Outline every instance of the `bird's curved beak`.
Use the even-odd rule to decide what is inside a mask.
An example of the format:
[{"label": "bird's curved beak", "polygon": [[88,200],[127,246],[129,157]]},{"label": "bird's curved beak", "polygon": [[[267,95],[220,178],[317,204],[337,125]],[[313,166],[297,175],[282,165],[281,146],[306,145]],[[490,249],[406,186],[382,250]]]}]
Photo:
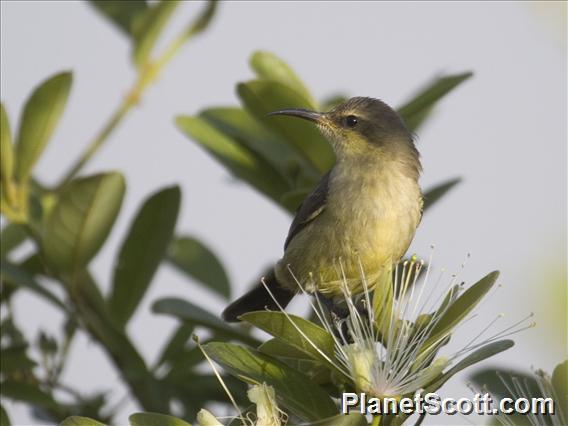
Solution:
[{"label": "bird's curved beak", "polygon": [[269,116],[280,115],[286,115],[291,116],[298,117],[314,122],[318,124],[322,124],[325,118],[325,114],[317,112],[304,109],[284,109],[276,111],[266,114]]}]

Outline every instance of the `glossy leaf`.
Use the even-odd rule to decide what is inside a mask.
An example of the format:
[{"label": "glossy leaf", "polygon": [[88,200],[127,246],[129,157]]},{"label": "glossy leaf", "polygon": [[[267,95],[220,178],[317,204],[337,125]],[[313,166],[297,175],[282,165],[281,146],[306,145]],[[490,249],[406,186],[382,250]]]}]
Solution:
[{"label": "glossy leaf", "polygon": [[551,379],[557,401],[564,416],[565,420],[567,420],[568,414],[568,360],[565,360],[555,368],[552,374]]},{"label": "glossy leaf", "polygon": [[429,208],[445,195],[446,193],[456,185],[461,182],[461,178],[453,178],[442,183],[434,186],[426,190],[424,194],[424,203],[423,210],[427,210]]},{"label": "glossy leaf", "polygon": [[72,73],[64,72],[51,77],[36,88],[25,104],[20,123],[16,146],[16,176],[19,183],[27,180],[34,166],[47,144],[64,110],[72,84]]},{"label": "glossy leaf", "polygon": [[420,350],[420,353],[430,353],[433,347],[437,346],[451,331],[455,326],[469,314],[493,286],[499,275],[499,271],[493,271],[487,275],[470,287],[460,296],[454,301],[444,313],[431,331],[430,336],[426,341]]},{"label": "glossy leaf", "polygon": [[514,342],[511,340],[502,340],[490,343],[474,351],[451,368],[432,384],[428,386],[426,392],[435,392],[452,377],[459,372],[471,366],[500,353],[514,346]]},{"label": "glossy leaf", "polygon": [[25,241],[27,237],[27,233],[24,226],[19,224],[9,223],[2,230],[0,234],[0,238],[2,242],[0,245],[0,259],[5,259],[7,255]]},{"label": "glossy leaf", "polygon": [[125,189],[124,179],[119,173],[100,174],[72,181],[63,191],[47,220],[43,244],[44,253],[47,263],[57,270],[71,273],[86,265],[102,246],[112,227],[120,209]]},{"label": "glossy leaf", "polygon": [[169,415],[155,413],[145,412],[143,413],[136,413],[129,416],[129,421],[131,426],[192,426],[183,420]]},{"label": "glossy leaf", "polygon": [[257,51],[251,56],[250,63],[251,67],[261,80],[269,80],[279,82],[295,91],[309,101],[310,106],[309,108],[314,110],[318,107],[312,96],[307,88],[291,67],[287,65],[284,61],[272,53],[267,51]]},{"label": "glossy leaf", "polygon": [[[511,340],[502,340],[490,343],[472,352],[432,383],[428,385],[422,394],[433,393],[439,389],[450,379],[456,374],[465,369],[471,366],[500,353],[514,346],[514,342]],[[390,418],[389,419],[389,426],[399,426],[403,424],[410,415],[411,414],[401,414]]]},{"label": "glossy leaf", "polygon": [[414,132],[422,124],[429,114],[433,106],[443,97],[463,82],[471,77],[474,73],[467,72],[465,73],[445,76],[435,80],[417,93],[409,102],[398,108],[398,112],[401,116],[409,129]]},{"label": "glossy leaf", "polygon": [[205,120],[197,117],[184,116],[176,118],[176,123],[179,129],[198,143],[232,172],[236,176],[248,182],[258,190],[273,199],[278,199],[282,193],[286,191],[288,187],[286,180],[264,160],[253,152],[218,130]]},{"label": "glossy leaf", "polygon": [[273,338],[266,341],[259,346],[258,349],[261,352],[274,357],[278,357],[294,359],[301,359],[306,360],[313,359],[313,356],[311,354],[307,354],[305,351],[297,349],[296,347],[279,338]]},{"label": "glossy leaf", "polygon": [[5,426],[10,426],[11,424],[10,420],[7,413],[2,405],[0,405],[0,425]]},{"label": "glossy leaf", "polygon": [[197,325],[202,325],[216,332],[218,332],[252,345],[257,345],[258,341],[254,338],[239,330],[231,327],[220,319],[219,317],[187,301],[177,298],[164,298],[156,301],[152,306],[152,311],[156,313],[166,314],[174,316],[182,321]]},{"label": "glossy leaf", "polygon": [[[207,374],[187,371],[185,372],[176,372],[177,376],[168,381],[168,384],[174,388],[174,398],[179,398],[196,411],[202,407],[210,404],[215,401],[227,404],[229,401],[226,393],[221,385],[217,376],[213,374]],[[243,405],[251,403],[246,397],[246,391],[247,387],[245,383],[229,375],[223,375],[223,380],[238,404]],[[203,354],[199,350],[202,360],[204,359]],[[210,371],[210,365],[206,368]]]},{"label": "glossy leaf", "polygon": [[8,117],[3,104],[0,104],[0,174],[3,184],[8,184],[12,179],[14,170],[14,157],[12,137],[9,121]]},{"label": "glossy leaf", "polygon": [[147,10],[147,4],[146,0],[130,0],[126,1],[120,0],[89,0],[89,4],[95,8],[98,12],[114,24],[127,35],[132,35],[132,24],[137,15]]},{"label": "glossy leaf", "polygon": [[179,2],[176,0],[162,0],[148,8],[134,17],[132,25],[132,31],[134,38],[134,44],[133,59],[135,64],[139,67],[146,64],[159,37],[164,27],[172,15]]},{"label": "glossy leaf", "polygon": [[27,354],[27,345],[18,345],[0,349],[0,357],[2,361],[0,364],[0,370],[4,375],[19,371],[24,372],[32,369],[37,365],[36,362],[29,358]]},{"label": "glossy leaf", "polygon": [[109,307],[112,315],[119,325],[124,327],[135,311],[147,290],[154,275],[164,257],[173,234],[179,210],[181,196],[179,187],[175,186],[161,190],[149,197],[141,207],[132,223],[125,239],[122,244],[114,270],[113,285],[109,301]]},{"label": "glossy leaf", "polygon": [[25,382],[21,382],[9,379],[3,381],[0,387],[0,395],[10,399],[26,402],[30,404],[50,409],[59,409],[57,404],[51,395],[41,390],[37,385]]},{"label": "glossy leaf", "polygon": [[194,346],[193,348],[189,349],[184,348],[176,353],[172,353],[170,358],[167,363],[169,368],[169,370],[162,380],[171,384],[176,384],[176,386],[183,382],[184,388],[191,385],[187,384],[188,378],[193,377],[197,374],[195,369],[197,365],[204,363],[205,359],[198,347]]},{"label": "glossy leaf", "polygon": [[57,307],[65,311],[67,310],[67,306],[55,295],[37,282],[32,274],[26,269],[3,260],[0,264],[0,275],[3,281],[7,281],[13,285],[31,290],[35,293],[53,304]]},{"label": "glossy leaf", "polygon": [[72,292],[74,306],[77,310],[78,314],[91,336],[103,346],[119,368],[123,380],[127,382],[135,398],[146,408],[158,411],[167,411],[167,396],[154,377],[148,370],[144,360],[126,334],[124,330],[118,327],[111,317],[108,311],[108,306],[101,293],[99,287],[87,271],[82,270],[75,273],[76,284]]},{"label": "glossy leaf", "polygon": [[332,336],[323,328],[303,318],[290,314],[285,314],[281,312],[258,311],[247,313],[241,316],[241,320],[247,322],[281,340],[298,350],[302,351],[314,359],[322,362],[331,368],[337,370],[334,351],[334,341]]},{"label": "glossy leaf", "polygon": [[197,239],[186,236],[181,237],[176,237],[171,243],[168,250],[167,259],[180,270],[198,282],[205,285],[206,288],[213,290],[227,299],[230,297],[230,284],[226,273],[221,263],[213,252]]},{"label": "glossy leaf", "polygon": [[279,134],[301,154],[318,173],[326,173],[334,163],[334,154],[329,144],[313,123],[293,117],[281,116],[267,116],[268,113],[287,108],[312,108],[310,101],[300,94],[279,82],[263,80],[258,80],[238,84],[237,89],[238,94],[246,109],[266,126]]},{"label": "glossy leaf", "polygon": [[[542,393],[538,386],[535,375],[528,371],[527,372],[511,369],[506,367],[502,369],[491,367],[476,369],[473,374],[469,375],[468,380],[472,382],[476,387],[484,392],[487,390],[495,400],[499,400],[505,397],[516,397],[512,395],[508,386],[511,386],[514,378],[522,383],[526,393],[533,397],[541,397]],[[499,377],[501,376],[503,380]]]},{"label": "glossy leaf", "polygon": [[192,335],[195,327],[191,324],[182,323],[178,327],[169,340],[164,346],[161,354],[156,365],[161,365],[174,359],[184,352],[186,344]]},{"label": "glossy leaf", "polygon": [[[288,144],[286,140],[262,126],[260,122],[254,118],[246,111],[240,108],[211,108],[200,113],[200,117],[205,119],[221,132],[226,134],[240,144],[251,150],[261,157],[282,175],[290,179],[295,179],[297,174],[305,169],[309,170],[309,166],[292,146]],[[320,175],[314,172],[311,176],[307,176],[311,183],[316,183]]]},{"label": "glossy leaf", "polygon": [[72,416],[67,418],[61,422],[59,426],[105,426],[105,424],[97,421],[93,419],[87,417],[77,416]]},{"label": "glossy leaf", "polygon": [[215,14],[218,5],[218,1],[214,0],[208,0],[205,7],[202,11],[193,22],[189,25],[185,31],[185,36],[186,40],[204,31],[210,24]]},{"label": "glossy leaf", "polygon": [[335,404],[321,388],[310,381],[308,377],[277,360],[252,349],[228,343],[215,342],[204,345],[204,349],[211,358],[220,364],[232,374],[248,382],[257,384],[264,383],[274,387],[278,402],[293,413],[305,420],[317,420],[335,415],[337,411]]}]

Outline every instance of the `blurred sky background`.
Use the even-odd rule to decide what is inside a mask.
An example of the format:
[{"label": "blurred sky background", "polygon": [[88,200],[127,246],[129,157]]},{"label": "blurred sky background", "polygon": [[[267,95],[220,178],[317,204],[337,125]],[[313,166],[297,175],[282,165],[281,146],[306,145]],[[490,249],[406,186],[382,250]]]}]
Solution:
[{"label": "blurred sky background", "polygon": [[[230,178],[226,171],[173,125],[177,114],[194,114],[204,107],[237,104],[234,83],[253,78],[247,62],[254,49],[270,50],[285,59],[297,71],[318,99],[334,93],[379,97],[394,107],[399,105],[437,74],[474,70],[475,76],[444,99],[417,137],[424,164],[423,188],[458,175],[465,180],[425,215],[410,251],[427,256],[430,244],[436,244],[434,267],[458,270],[467,253],[472,253],[462,276],[469,284],[495,268],[501,270],[500,287],[480,308],[478,318],[459,331],[464,342],[500,312],[506,313],[502,328],[534,311],[537,327],[515,336],[516,347],[483,364],[523,368],[540,367],[549,371],[566,356],[566,328],[567,107],[566,2],[490,2],[389,3],[305,2],[228,2],[220,5],[215,21],[204,35],[189,43],[91,163],[85,173],[116,169],[124,172],[128,184],[125,202],[108,241],[91,266],[104,291],[109,288],[113,261],[130,220],[144,198],[161,187],[177,183],[183,188],[183,202],[177,230],[198,236],[218,253],[228,271],[236,296],[269,264],[280,256],[291,218],[268,200]],[[14,127],[31,89],[53,73],[67,69],[74,71],[74,83],[66,112],[36,171],[47,184],[56,182],[112,112],[134,79],[128,39],[84,2],[1,1],[1,97]],[[150,313],[150,304],[158,297],[177,295],[219,313],[225,303],[167,266],[162,266],[128,330],[149,361],[153,360],[176,321]],[[109,388],[115,401],[123,395],[118,377],[99,348],[81,334],[74,344],[64,380],[84,384],[84,391]],[[35,333],[40,327],[57,331],[62,318],[55,310],[28,293],[20,292],[15,301],[16,315],[27,331]],[[165,38],[174,34],[196,13],[199,5],[187,3],[181,6]],[[471,396],[462,374],[441,389],[441,396]],[[6,404],[14,424],[30,424],[34,421],[22,404]],[[465,417],[428,417],[429,424],[467,424]],[[122,423],[136,407],[127,403],[119,419]],[[459,349],[458,339],[449,346]],[[559,284],[553,292],[553,276]]]}]

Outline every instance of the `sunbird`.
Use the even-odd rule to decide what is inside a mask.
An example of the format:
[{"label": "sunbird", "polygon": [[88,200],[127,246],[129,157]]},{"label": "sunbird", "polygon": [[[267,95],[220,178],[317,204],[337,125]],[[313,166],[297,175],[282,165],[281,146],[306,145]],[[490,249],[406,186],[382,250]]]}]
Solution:
[{"label": "sunbird", "polygon": [[[322,178],[315,188],[300,205],[290,227],[284,246],[284,253],[271,272],[253,289],[230,304],[222,313],[225,322],[238,322],[240,315],[252,311],[285,308],[301,286],[308,292],[321,294],[330,301],[343,294],[345,283],[353,294],[363,292],[366,285],[371,290],[385,272],[392,272],[392,265],[400,260],[410,245],[422,216],[423,200],[419,179],[422,168],[419,154],[412,135],[399,115],[385,103],[377,99],[366,97],[354,97],[324,113],[301,109],[284,109],[268,114],[297,117],[313,122],[332,146],[336,159],[334,166]],[[361,281],[363,272],[367,283]]]}]

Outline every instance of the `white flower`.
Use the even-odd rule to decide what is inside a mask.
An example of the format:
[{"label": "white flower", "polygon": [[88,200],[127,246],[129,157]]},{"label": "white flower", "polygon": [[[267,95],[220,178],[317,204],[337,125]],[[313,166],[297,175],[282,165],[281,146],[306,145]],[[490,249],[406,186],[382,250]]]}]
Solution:
[{"label": "white flower", "polygon": [[[360,273],[363,293],[355,296],[350,291],[341,261],[336,265],[342,288],[342,302],[348,315],[342,318],[328,312],[319,296],[310,303],[317,317],[334,340],[334,347],[337,362],[331,360],[320,350],[321,355],[334,363],[338,370],[351,380],[357,390],[379,398],[398,398],[422,389],[441,375],[446,368],[471,351],[490,342],[519,331],[519,326],[525,322],[528,318],[480,342],[482,336],[502,315],[498,316],[479,334],[459,350],[447,356],[438,356],[439,349],[447,343],[457,324],[447,327],[441,321],[453,303],[463,291],[463,285],[458,283],[458,276],[454,275],[443,292],[436,297],[436,288],[441,282],[443,274],[431,285],[430,259],[426,267],[424,261],[413,258],[394,265],[393,269],[385,270],[380,280],[376,284],[372,295],[362,267]],[[295,279],[301,291],[307,294],[299,279]],[[423,283],[418,284],[419,278],[424,275]],[[318,349],[314,342],[310,342],[313,347]],[[301,330],[290,320],[301,334]]]},{"label": "white flower", "polygon": [[275,392],[273,388],[263,383],[262,385],[254,385],[248,390],[247,395],[250,401],[256,404],[256,419],[255,426],[280,426],[285,423],[286,416],[284,412],[280,410],[276,402]]},{"label": "white flower", "polygon": [[[210,365],[213,371],[229,398],[234,407],[239,414],[238,416],[229,417],[230,420],[237,418],[241,420],[241,425],[260,426],[281,426],[287,423],[287,414],[279,408],[276,399],[274,388],[264,383],[252,386],[247,392],[247,396],[251,402],[256,405],[256,418],[253,413],[243,416],[234,398],[210,358],[201,346],[196,336],[193,337],[196,343]],[[215,417],[212,413],[202,408],[197,415],[197,421],[200,426],[223,426],[219,421],[220,417]]]},{"label": "white flower", "polygon": [[203,409],[201,409],[197,414],[197,421],[200,426],[223,426],[214,415],[207,410]]}]

